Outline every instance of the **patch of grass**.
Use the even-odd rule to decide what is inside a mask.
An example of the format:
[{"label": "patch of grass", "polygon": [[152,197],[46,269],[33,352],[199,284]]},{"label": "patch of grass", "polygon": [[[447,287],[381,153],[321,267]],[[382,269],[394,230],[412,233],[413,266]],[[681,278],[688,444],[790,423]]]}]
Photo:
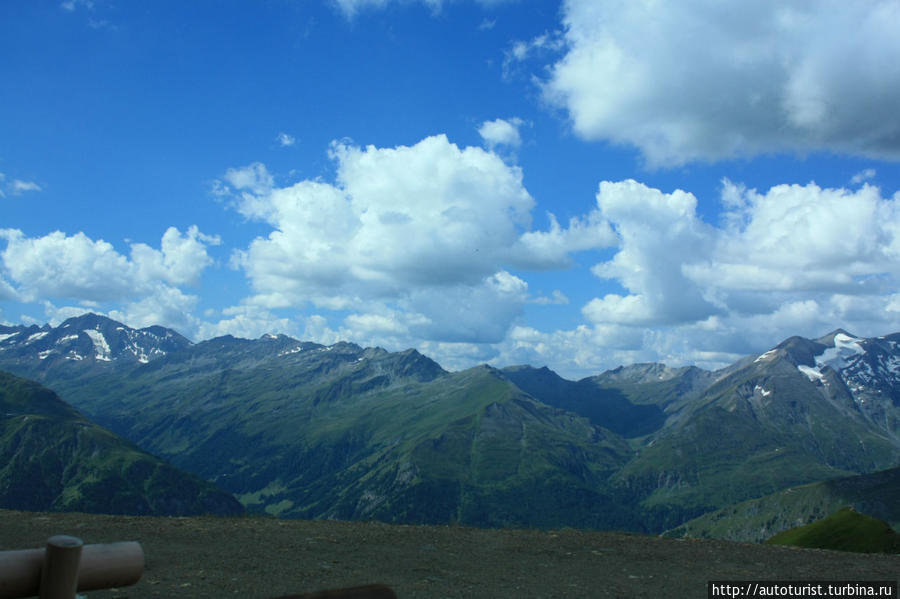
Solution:
[{"label": "patch of grass", "polygon": [[861,513],[849,507],[845,507],[825,518],[816,522],[779,533],[768,540],[767,544],[826,549],[865,553],[887,553],[896,554],[900,553],[900,535],[884,522]]}]

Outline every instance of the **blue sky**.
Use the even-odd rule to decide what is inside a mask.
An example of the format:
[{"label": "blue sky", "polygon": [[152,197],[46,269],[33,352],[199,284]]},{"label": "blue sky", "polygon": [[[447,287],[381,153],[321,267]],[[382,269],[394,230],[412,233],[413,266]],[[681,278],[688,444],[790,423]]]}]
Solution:
[{"label": "blue sky", "polygon": [[68,0],[61,2],[4,2],[0,12],[0,323],[55,323],[90,309],[137,327],[163,323],[196,341],[224,334],[255,338],[269,331],[326,343],[342,339],[397,350],[414,346],[453,370],[481,363],[547,365],[572,379],[641,360],[718,367],[795,334],[815,337],[841,326],[861,336],[900,331],[900,14],[898,0],[796,2],[433,0],[311,0],[256,2],[124,2],[116,0]]}]

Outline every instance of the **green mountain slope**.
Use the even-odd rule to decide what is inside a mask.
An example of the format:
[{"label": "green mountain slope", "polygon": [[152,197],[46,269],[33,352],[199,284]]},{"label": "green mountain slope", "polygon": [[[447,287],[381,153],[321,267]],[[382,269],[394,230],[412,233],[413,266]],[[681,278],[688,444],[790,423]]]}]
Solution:
[{"label": "green mountain slope", "polygon": [[900,535],[884,522],[861,513],[848,506],[819,521],[779,533],[768,540],[768,544],[869,553],[900,553]]},{"label": "green mountain slope", "polygon": [[737,541],[761,542],[782,531],[819,520],[845,506],[850,506],[858,511],[885,521],[896,529],[900,529],[900,477],[900,467],[868,474],[846,477],[790,488],[761,498],[746,501],[703,515],[686,523],[665,534],[669,536],[703,538],[716,538]]},{"label": "green mountain slope", "polygon": [[[670,416],[666,427],[651,437],[635,458],[613,478],[637,495],[645,508],[671,512],[663,528],[675,527],[679,522],[743,500],[760,497],[792,486],[893,467],[900,461],[900,440],[872,425],[863,414],[826,393],[798,369],[797,363],[823,350],[815,342],[793,337],[772,351],[730,370],[702,393]],[[834,374],[831,386],[842,384]]]},{"label": "green mountain slope", "polygon": [[639,519],[631,508],[609,494],[606,480],[630,458],[631,450],[622,438],[576,415],[537,402],[492,368],[482,367],[451,374],[414,350],[396,353],[342,343],[327,347],[276,336],[252,341],[225,337],[201,343],[145,364],[129,365],[84,378],[59,376],[49,367],[43,374],[63,395],[100,422],[151,452],[234,493],[249,509],[287,517],[358,519],[435,523],[455,522],[489,526],[528,526],[639,527]]},{"label": "green mountain slope", "polygon": [[605,386],[590,378],[575,382],[564,379],[546,367],[538,369],[528,366],[514,366],[502,369],[503,374],[524,391],[546,404],[577,413],[589,419],[592,423],[609,429],[627,438],[636,437],[648,434],[660,428],[665,420],[664,410],[657,404],[636,404],[631,402],[621,388],[612,386]]},{"label": "green mountain slope", "polygon": [[118,514],[183,515],[208,513],[234,515],[244,511],[232,497],[199,478],[183,472],[141,451],[126,441],[88,421],[51,391],[30,381],[0,371],[0,507],[16,509],[95,512]]}]

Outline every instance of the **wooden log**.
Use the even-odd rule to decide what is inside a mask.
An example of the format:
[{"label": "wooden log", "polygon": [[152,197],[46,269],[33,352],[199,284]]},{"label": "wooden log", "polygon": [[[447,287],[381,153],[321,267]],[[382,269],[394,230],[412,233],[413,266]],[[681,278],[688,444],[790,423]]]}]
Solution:
[{"label": "wooden log", "polygon": [[397,599],[396,594],[387,586],[379,584],[328,590],[296,595],[290,595],[273,598],[274,599]]},{"label": "wooden log", "polygon": [[[120,542],[108,544],[83,545],[82,550],[78,578],[77,591],[85,591],[132,585],[138,581],[143,573],[144,555],[140,544],[136,542]],[[9,599],[38,596],[40,592],[40,588],[45,549],[0,551],[0,599]]]},{"label": "wooden log", "polygon": [[50,538],[47,542],[41,572],[39,592],[40,599],[75,599],[78,582],[78,573],[80,565],[83,543],[81,539],[70,536],[59,535]]}]

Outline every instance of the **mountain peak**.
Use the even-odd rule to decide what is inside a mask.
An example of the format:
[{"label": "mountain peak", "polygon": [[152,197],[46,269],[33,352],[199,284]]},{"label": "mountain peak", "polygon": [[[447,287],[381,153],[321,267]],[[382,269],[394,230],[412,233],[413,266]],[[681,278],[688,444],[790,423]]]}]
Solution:
[{"label": "mountain peak", "polygon": [[838,328],[833,331],[813,341],[832,347],[835,345],[835,338],[840,337],[844,337],[854,339],[858,339],[858,337],[841,328]]},{"label": "mountain peak", "polygon": [[154,326],[137,330],[97,313],[87,313],[64,320],[57,328],[47,325],[41,327],[13,328],[4,334],[2,350],[5,357],[20,359],[38,358],[42,368],[55,363],[88,363],[120,361],[144,363],[191,345],[190,341],[174,331],[160,326]]}]

